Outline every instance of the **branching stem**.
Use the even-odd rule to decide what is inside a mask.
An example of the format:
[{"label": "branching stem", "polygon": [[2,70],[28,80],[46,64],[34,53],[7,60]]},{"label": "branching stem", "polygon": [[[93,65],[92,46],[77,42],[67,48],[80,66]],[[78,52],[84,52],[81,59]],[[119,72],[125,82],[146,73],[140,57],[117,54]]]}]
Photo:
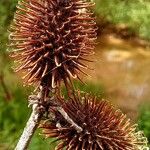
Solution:
[{"label": "branching stem", "polygon": [[28,147],[31,140],[33,136],[35,131],[37,128],[39,124],[43,114],[39,112],[40,105],[39,105],[42,100],[43,102],[44,96],[44,90],[41,86],[40,91],[37,96],[30,96],[29,99],[29,106],[32,106],[32,112],[28,121],[27,122],[26,127],[25,127],[23,132],[15,149],[16,150],[26,150]]},{"label": "branching stem", "polygon": [[[27,149],[32,138],[34,134],[34,133],[38,126],[41,120],[43,115],[46,112],[40,113],[39,108],[40,110],[40,103],[43,102],[44,96],[44,92],[42,88],[40,93],[39,91],[39,93],[38,96],[34,95],[31,95],[29,98],[29,106],[32,106],[32,112],[30,117],[23,132],[15,149],[16,150],[25,150]],[[55,107],[59,113],[63,116],[66,121],[71,124],[71,126],[75,128],[78,133],[82,132],[84,130],[74,122],[68,115],[62,107],[55,104],[54,102],[54,98],[50,98],[52,99],[46,99],[50,102],[46,104],[50,105],[49,104]]]}]

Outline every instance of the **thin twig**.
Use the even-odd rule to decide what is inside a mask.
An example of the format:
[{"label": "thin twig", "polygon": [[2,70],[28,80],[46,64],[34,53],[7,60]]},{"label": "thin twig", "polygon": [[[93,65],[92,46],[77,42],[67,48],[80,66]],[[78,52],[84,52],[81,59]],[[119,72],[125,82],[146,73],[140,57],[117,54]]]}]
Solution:
[{"label": "thin twig", "polygon": [[56,107],[57,111],[60,111],[58,112],[62,114],[61,115],[65,118],[67,122],[71,124],[76,130],[79,134],[80,133],[84,130],[74,122],[68,115],[62,107]]}]

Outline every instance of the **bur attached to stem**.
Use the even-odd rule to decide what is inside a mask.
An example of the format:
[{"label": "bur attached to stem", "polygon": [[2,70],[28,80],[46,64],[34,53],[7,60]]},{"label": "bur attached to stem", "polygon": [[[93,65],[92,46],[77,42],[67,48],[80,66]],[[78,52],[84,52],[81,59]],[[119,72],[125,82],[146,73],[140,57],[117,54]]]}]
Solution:
[{"label": "bur attached to stem", "polygon": [[83,96],[79,93],[67,101],[61,99],[62,107],[69,117],[68,118],[73,120],[73,124],[61,113],[56,109],[49,110],[51,115],[52,111],[55,117],[49,118],[40,125],[41,128],[43,128],[43,133],[46,138],[56,138],[56,141],[60,141],[55,150],[62,150],[64,147],[67,150],[144,150],[144,149],[148,150],[147,143],[147,139],[143,136],[142,132],[136,132],[136,125],[132,125],[127,117],[121,111],[116,109],[106,101],[100,101],[95,97],[93,97],[88,94],[84,94]]},{"label": "bur attached to stem", "polygon": [[[31,116],[27,123],[27,125],[16,147],[16,150],[24,150],[27,148],[30,141],[47,107],[46,105],[48,96],[51,96],[53,91],[55,92],[57,88],[60,92],[61,87],[60,86],[62,81],[63,81],[68,91],[73,87],[70,88],[72,78],[78,78],[80,81],[79,72],[86,74],[83,70],[89,67],[84,63],[91,60],[88,60],[87,56],[93,54],[96,36],[96,26],[95,19],[92,14],[90,10],[94,3],[81,0],[19,0],[13,22],[11,25],[10,34],[9,38],[10,40],[11,57],[15,60],[16,64],[15,69],[16,72],[20,72],[23,77],[25,85],[33,85],[40,90],[39,91],[38,95],[31,96],[32,98],[32,106],[33,111]],[[58,106],[58,111],[65,115],[65,110]],[[42,112],[38,110],[42,107]],[[72,122],[71,117],[69,122]]]},{"label": "bur attached to stem", "polygon": [[59,87],[61,81],[64,81],[65,85],[68,86],[72,78],[79,78],[79,72],[85,72],[83,71],[89,67],[85,63],[85,61],[89,61],[86,56],[93,54],[93,50],[95,42],[96,36],[96,23],[90,8],[94,5],[94,3],[81,0],[24,0],[18,2],[17,10],[15,14],[13,22],[11,26],[10,41],[11,41],[10,48],[13,49],[11,56],[17,61],[17,66],[15,69],[16,72],[23,72],[24,74],[23,78],[26,83],[30,85],[33,84],[45,86],[50,88],[54,88]]}]

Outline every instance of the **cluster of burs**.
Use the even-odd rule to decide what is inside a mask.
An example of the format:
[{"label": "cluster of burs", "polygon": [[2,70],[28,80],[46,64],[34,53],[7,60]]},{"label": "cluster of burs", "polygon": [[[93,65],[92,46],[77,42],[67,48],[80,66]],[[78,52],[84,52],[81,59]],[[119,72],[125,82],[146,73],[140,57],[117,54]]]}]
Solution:
[{"label": "cluster of burs", "polygon": [[[89,1],[81,0],[23,0],[18,2],[17,8],[10,31],[10,44],[9,46],[11,51],[10,55],[15,61],[15,71],[21,74],[25,85],[32,85],[35,89],[35,93],[42,93],[40,100],[40,104],[47,109],[42,109],[43,116],[39,126],[42,130],[42,134],[47,138],[56,138],[56,150],[126,150],[148,150],[146,138],[141,131],[137,131],[137,126],[131,123],[129,119],[119,110],[115,109],[108,101],[102,100],[88,93],[82,92],[74,87],[74,80],[82,81],[81,76],[86,75],[86,70],[89,69],[89,62],[93,62],[91,58],[94,53],[93,51],[96,43],[97,34],[96,33],[97,28],[94,15],[91,8],[94,7],[94,3]],[[67,93],[64,97],[63,93]]]}]

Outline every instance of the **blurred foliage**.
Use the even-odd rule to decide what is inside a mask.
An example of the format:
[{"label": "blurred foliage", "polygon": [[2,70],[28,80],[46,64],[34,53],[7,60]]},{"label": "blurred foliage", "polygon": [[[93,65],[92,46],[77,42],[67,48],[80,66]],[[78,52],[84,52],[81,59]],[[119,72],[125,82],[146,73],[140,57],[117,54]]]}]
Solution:
[{"label": "blurred foliage", "polygon": [[[87,82],[83,83],[79,81],[74,81],[74,87],[75,89],[80,91],[84,93],[90,93],[96,96],[101,100],[103,97],[104,99],[106,95],[105,94],[106,90],[105,92],[105,88],[103,84],[94,84],[91,82]],[[63,87],[62,92],[63,93],[65,97],[67,97],[67,93],[65,87]]]},{"label": "blurred foliage", "polygon": [[0,0],[0,44],[1,52],[5,51],[6,47],[7,40],[8,38],[7,39],[8,35],[8,27],[11,21],[14,14],[12,13],[15,11],[17,0]]},{"label": "blurred foliage", "polygon": [[[19,85],[15,86],[12,91],[13,97],[14,98],[9,101],[6,101],[0,94],[0,150],[13,150],[20,136],[28,118],[29,118],[30,112],[28,107],[27,109],[27,98],[30,92],[31,91],[24,88],[23,88]],[[38,131],[37,131],[32,140],[30,147],[31,150],[39,150],[44,148],[45,149],[50,149],[48,148],[54,149],[54,145],[53,143],[50,147],[50,140],[45,140],[41,135],[40,136]],[[1,93],[2,93],[1,89],[0,92]]]},{"label": "blurred foliage", "polygon": [[143,105],[141,108],[139,119],[138,125],[139,123],[139,128],[144,131],[145,135],[148,139],[150,145],[150,102],[149,105]]},{"label": "blurred foliage", "polygon": [[[10,150],[14,148],[25,124],[29,116],[30,112],[27,106],[27,97],[30,93],[30,89],[23,88],[19,83],[20,81],[12,71],[11,67],[11,63],[6,52],[7,47],[6,45],[8,41],[8,33],[9,25],[11,22],[13,17],[17,0],[0,0],[0,73],[3,72],[4,76],[4,80],[9,91],[12,96],[12,99],[8,101],[5,97],[4,88],[0,84],[0,150]],[[129,25],[134,31],[138,33],[145,38],[150,39],[150,32],[149,27],[150,21],[149,22],[150,11],[150,2],[145,0],[131,0],[133,1],[125,0],[96,0],[96,11],[98,15],[105,18],[113,23],[119,24],[122,23]],[[44,140],[42,136],[39,135],[39,132],[36,132],[32,141],[30,148],[31,150],[50,149],[48,148],[54,149],[54,144],[50,145],[50,140]],[[77,83],[74,85],[79,89],[89,92],[93,93],[100,97],[104,97],[105,90],[103,85],[95,85],[91,83],[85,85]],[[140,122],[140,128],[144,130],[150,140],[150,126],[148,122],[150,116],[150,112],[148,109],[144,109],[141,111]]]},{"label": "blurred foliage", "polygon": [[[23,93],[24,90],[17,88],[19,89],[14,90],[14,97],[16,97],[9,102],[4,99],[1,96],[0,107],[1,108],[0,115],[0,149],[12,149],[14,145],[14,143],[16,143],[17,138],[19,134],[20,134],[23,127],[27,118],[27,115],[28,111],[26,105],[25,96]],[[2,92],[1,90],[0,92]]]},{"label": "blurred foliage", "polygon": [[104,98],[105,96],[105,90],[104,85],[100,84],[94,84],[91,82],[87,82],[84,84],[83,82],[83,84],[79,82],[76,82],[74,83],[75,89],[79,89],[81,91],[94,94],[95,95],[100,98]]},{"label": "blurred foliage", "polygon": [[105,19],[113,23],[118,24],[123,24],[128,26],[141,37],[146,39],[150,39],[150,31],[149,27],[150,23],[150,1],[148,0],[95,0],[96,4],[96,12],[100,17]]}]

